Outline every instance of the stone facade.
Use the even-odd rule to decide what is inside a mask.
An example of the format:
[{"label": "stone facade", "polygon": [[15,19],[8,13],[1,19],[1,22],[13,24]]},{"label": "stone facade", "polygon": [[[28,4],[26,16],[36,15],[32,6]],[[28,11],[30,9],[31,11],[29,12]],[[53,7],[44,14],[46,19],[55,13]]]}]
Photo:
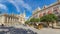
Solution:
[{"label": "stone facade", "polygon": [[[11,26],[23,24],[25,23],[25,16],[24,15],[20,16],[21,15],[17,16],[13,14],[9,15],[7,14],[3,14],[1,15],[0,16],[0,25],[4,24],[6,26]],[[22,20],[22,21],[21,22],[21,20]]]}]

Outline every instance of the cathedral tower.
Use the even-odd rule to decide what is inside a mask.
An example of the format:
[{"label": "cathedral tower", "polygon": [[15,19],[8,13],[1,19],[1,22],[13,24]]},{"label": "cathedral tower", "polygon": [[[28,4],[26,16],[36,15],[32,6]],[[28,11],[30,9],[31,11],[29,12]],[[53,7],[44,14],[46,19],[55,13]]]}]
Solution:
[{"label": "cathedral tower", "polygon": [[25,24],[25,17],[26,15],[24,10],[24,13],[20,14],[19,17],[19,21],[21,24]]}]

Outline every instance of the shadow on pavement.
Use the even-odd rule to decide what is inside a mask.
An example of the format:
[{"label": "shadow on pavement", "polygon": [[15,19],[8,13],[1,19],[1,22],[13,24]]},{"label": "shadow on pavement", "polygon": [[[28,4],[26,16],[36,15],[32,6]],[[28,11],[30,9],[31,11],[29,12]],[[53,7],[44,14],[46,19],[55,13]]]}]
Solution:
[{"label": "shadow on pavement", "polygon": [[36,34],[38,33],[31,31],[33,30],[27,29],[20,28],[8,27],[0,27],[0,29],[8,29],[10,31],[0,31],[0,34]]}]

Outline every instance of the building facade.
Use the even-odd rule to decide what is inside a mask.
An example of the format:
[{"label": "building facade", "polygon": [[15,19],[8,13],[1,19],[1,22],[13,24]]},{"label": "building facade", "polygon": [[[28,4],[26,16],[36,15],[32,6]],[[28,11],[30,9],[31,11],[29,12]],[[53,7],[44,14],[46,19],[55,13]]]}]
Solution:
[{"label": "building facade", "polygon": [[[60,21],[60,1],[58,0],[59,1],[52,4],[50,6],[46,6],[46,4],[42,9],[38,8],[35,10],[33,12],[32,18],[39,18],[45,15],[53,13],[51,14],[54,14],[59,17],[58,21]],[[56,23],[54,23],[54,26],[56,26]]]},{"label": "building facade", "polygon": [[44,6],[42,9],[38,8],[37,9],[33,11],[33,13],[32,17],[36,18],[37,17],[41,17],[45,15],[53,13],[54,14],[57,16],[60,14],[60,2],[55,2],[57,3],[54,3],[49,6]]},{"label": "building facade", "polygon": [[23,24],[25,23],[25,14],[18,15],[18,16],[13,14],[9,15],[7,14],[3,14],[1,15],[0,16],[0,25],[2,25],[2,24],[6,26],[11,26]]}]

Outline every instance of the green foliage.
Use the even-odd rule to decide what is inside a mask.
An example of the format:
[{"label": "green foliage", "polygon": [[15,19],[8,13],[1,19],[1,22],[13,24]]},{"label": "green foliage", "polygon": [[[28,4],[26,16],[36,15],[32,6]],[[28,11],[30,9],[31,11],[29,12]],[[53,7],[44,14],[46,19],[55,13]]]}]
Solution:
[{"label": "green foliage", "polygon": [[40,22],[40,19],[38,18],[32,18],[31,17],[30,22]]},{"label": "green foliage", "polygon": [[27,20],[25,23],[26,24],[28,24],[30,21]]},{"label": "green foliage", "polygon": [[47,21],[47,17],[45,16],[44,16],[40,18],[41,23],[42,22],[46,22]]},{"label": "green foliage", "polygon": [[56,16],[53,14],[49,14],[47,15],[46,15],[40,18],[40,21],[45,22],[52,22],[56,20],[57,20],[57,16]]}]

